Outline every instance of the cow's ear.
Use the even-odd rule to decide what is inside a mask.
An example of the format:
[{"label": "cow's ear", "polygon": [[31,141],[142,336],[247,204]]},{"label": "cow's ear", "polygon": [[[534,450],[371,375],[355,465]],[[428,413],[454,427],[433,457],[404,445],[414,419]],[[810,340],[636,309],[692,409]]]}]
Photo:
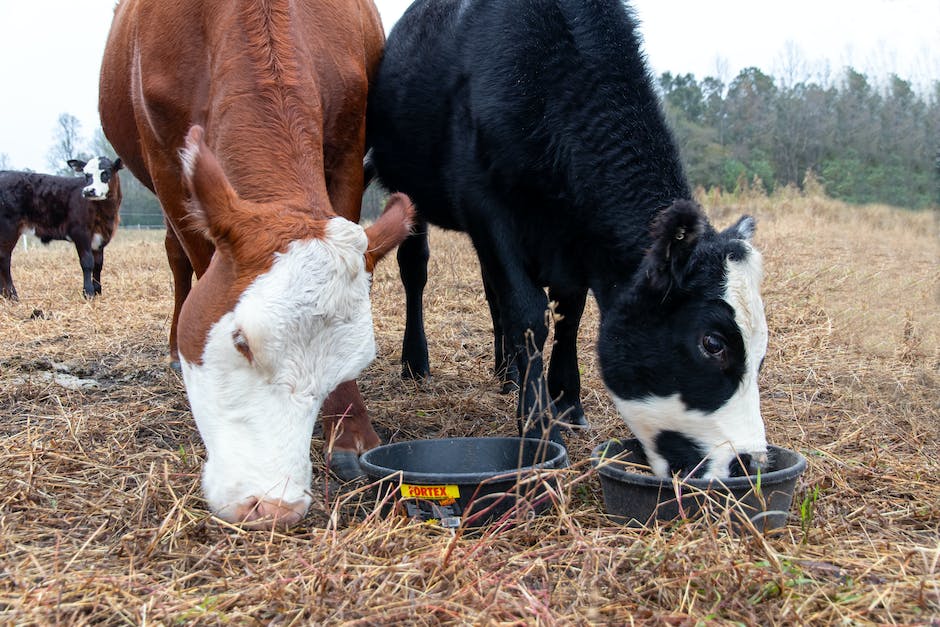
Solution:
[{"label": "cow's ear", "polygon": [[118,156],[112,163],[112,170],[116,172],[117,171],[121,170],[124,166],[122,160]]},{"label": "cow's ear", "polygon": [[186,137],[184,146],[180,153],[184,180],[193,198],[190,214],[197,224],[208,231],[209,236],[217,246],[224,244],[227,231],[225,216],[236,213],[238,202],[237,194],[230,184],[219,162],[204,140],[204,129],[199,126],[193,126]]},{"label": "cow's ear", "polygon": [[641,276],[649,288],[657,292],[668,292],[673,285],[682,286],[691,255],[707,225],[707,219],[699,206],[692,201],[680,200],[660,212],[654,220],[651,228],[652,244],[644,258]]},{"label": "cow's ear", "polygon": [[402,193],[394,193],[388,198],[383,212],[375,223],[365,229],[368,240],[368,247],[366,253],[366,270],[371,273],[379,260],[403,241],[411,232],[415,217],[413,204],[408,196]]},{"label": "cow's ear", "polygon": [[75,159],[71,159],[66,162],[73,170],[79,173],[83,173],[84,169],[87,164],[85,161]]},{"label": "cow's ear", "polygon": [[732,226],[725,230],[723,234],[731,237],[734,239],[751,240],[756,230],[756,222],[754,218],[745,214]]}]

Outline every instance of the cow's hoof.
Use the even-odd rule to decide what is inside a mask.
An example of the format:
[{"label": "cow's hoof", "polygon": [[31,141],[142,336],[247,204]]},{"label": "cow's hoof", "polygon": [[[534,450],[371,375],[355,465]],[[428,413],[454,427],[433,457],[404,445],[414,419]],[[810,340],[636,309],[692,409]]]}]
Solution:
[{"label": "cow's hoof", "polygon": [[410,365],[404,363],[402,364],[401,375],[402,379],[407,380],[423,381],[427,380],[431,377],[429,368],[416,368]]},{"label": "cow's hoof", "polygon": [[[569,415],[564,416],[565,420],[558,420],[552,421],[551,425],[547,428],[548,435],[547,439],[566,447],[565,437],[569,436],[574,432],[583,430],[589,428],[589,424],[582,414],[576,417],[572,416],[572,418],[577,418],[578,422],[568,422]],[[544,439],[546,436],[546,426],[541,424],[537,424],[532,426],[525,432],[523,437],[534,439]]]},{"label": "cow's hoof", "polygon": [[181,372],[181,364],[179,360],[171,360],[169,365],[171,369],[177,372]]},{"label": "cow's hoof", "polygon": [[583,413],[572,416],[569,421],[566,416],[565,422],[570,428],[577,429],[586,429],[590,428],[590,424],[585,417]]},{"label": "cow's hoof", "polygon": [[558,423],[554,423],[549,429],[547,434],[540,424],[525,432],[524,437],[530,439],[534,439],[539,440],[546,439],[559,445],[566,449],[565,435],[569,434],[570,430],[565,425]]},{"label": "cow's hoof", "polygon": [[366,476],[359,463],[359,455],[352,451],[340,450],[335,450],[328,456],[328,468],[336,477],[345,482],[353,481],[362,478]]},{"label": "cow's hoof", "polygon": [[584,414],[583,408],[579,405],[570,407],[563,409],[558,406],[558,417],[563,426],[574,430],[590,428],[589,423]]}]

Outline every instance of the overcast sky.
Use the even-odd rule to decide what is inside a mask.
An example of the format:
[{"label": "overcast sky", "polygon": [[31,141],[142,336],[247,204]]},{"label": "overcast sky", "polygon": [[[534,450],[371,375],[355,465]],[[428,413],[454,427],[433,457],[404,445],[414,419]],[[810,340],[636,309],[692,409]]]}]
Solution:
[{"label": "overcast sky", "polygon": [[[744,67],[755,66],[779,79],[835,79],[848,64],[872,78],[882,78],[893,72],[923,87],[940,77],[940,0],[637,0],[631,0],[641,23],[647,57],[654,72],[693,73],[699,78],[711,75],[729,81]],[[97,84],[100,61],[115,0],[0,0],[0,160],[13,169],[51,170],[47,161],[60,113],[70,113],[78,118],[87,139],[99,125],[97,113]],[[387,30],[411,2],[407,0],[376,0]]]}]

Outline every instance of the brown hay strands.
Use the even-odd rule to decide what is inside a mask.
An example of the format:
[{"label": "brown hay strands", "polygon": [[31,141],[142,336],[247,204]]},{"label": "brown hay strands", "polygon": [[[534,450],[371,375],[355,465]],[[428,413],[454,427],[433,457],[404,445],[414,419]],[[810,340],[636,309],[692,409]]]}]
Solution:
[{"label": "brown hay strands", "polygon": [[[159,233],[121,231],[107,249],[103,297],[89,303],[82,298],[74,249],[65,243],[16,249],[12,264],[21,302],[0,304],[0,563],[0,621],[13,624],[197,624],[273,622],[281,624],[690,624],[710,620],[756,624],[929,624],[940,615],[940,409],[937,399],[940,353],[936,227],[930,216],[880,207],[853,207],[784,189],[771,197],[704,197],[712,218],[722,227],[744,210],[758,216],[757,243],[766,256],[765,298],[771,330],[770,350],[762,376],[762,407],[771,442],[802,451],[810,464],[797,489],[790,525],[771,536],[732,532],[721,509],[699,519],[636,529],[611,525],[602,512],[599,486],[587,460],[593,446],[610,437],[629,435],[606,397],[593,353],[598,313],[589,305],[580,340],[585,408],[594,428],[569,438],[570,469],[554,472],[553,512],[471,535],[376,513],[374,490],[368,485],[339,486],[324,471],[322,434],[312,441],[314,505],[300,526],[287,532],[247,532],[209,516],[198,489],[203,448],[189,414],[180,377],[166,367],[165,350],[171,307],[171,282]],[[398,376],[403,304],[394,261],[379,264],[372,293],[379,357],[359,381],[378,430],[391,439],[515,434],[514,398],[499,394],[492,369],[490,324],[475,258],[465,236],[433,230],[426,310],[433,379],[417,383]]]}]

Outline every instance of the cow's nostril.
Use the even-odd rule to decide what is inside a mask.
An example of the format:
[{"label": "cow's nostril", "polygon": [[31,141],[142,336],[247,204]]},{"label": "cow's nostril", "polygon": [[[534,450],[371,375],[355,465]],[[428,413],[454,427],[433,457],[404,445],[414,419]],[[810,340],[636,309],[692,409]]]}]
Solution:
[{"label": "cow's nostril", "polygon": [[252,529],[258,529],[287,528],[299,522],[306,512],[307,506],[304,501],[292,502],[287,502],[275,499],[271,500],[253,497],[234,508],[231,516],[224,517],[230,522],[239,523],[243,526]]},{"label": "cow's nostril", "polygon": [[756,475],[769,469],[768,456],[766,452],[748,454],[744,453],[738,455],[730,462],[729,469],[730,476],[735,477],[750,475]]},{"label": "cow's nostril", "polygon": [[756,474],[759,472],[766,472],[770,470],[770,464],[767,452],[751,454],[751,459],[749,465],[750,474]]},{"label": "cow's nostril", "polygon": [[739,477],[749,475],[752,462],[752,455],[746,454],[740,454],[731,460],[729,464],[729,477]]}]

